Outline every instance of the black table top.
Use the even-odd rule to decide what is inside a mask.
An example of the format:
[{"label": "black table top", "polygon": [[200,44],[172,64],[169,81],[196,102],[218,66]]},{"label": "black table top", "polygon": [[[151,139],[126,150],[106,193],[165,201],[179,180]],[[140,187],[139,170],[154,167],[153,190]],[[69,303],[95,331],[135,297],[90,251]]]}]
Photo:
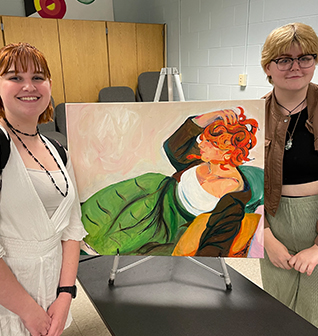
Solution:
[{"label": "black table top", "polygon": [[[182,257],[156,257],[133,268],[117,274],[114,285],[108,286],[109,275],[114,261],[114,256],[103,256],[95,258],[82,256],[78,273],[78,279],[105,323],[114,336],[203,336],[207,335],[220,336],[248,336],[252,335],[263,336],[298,336],[303,335],[310,336],[318,335],[318,329],[285,306],[234,270],[228,266],[233,288],[231,291],[225,289],[224,279]],[[220,261],[214,258],[195,258],[221,272]],[[142,257],[124,256],[120,258],[119,269],[140,259]]]}]

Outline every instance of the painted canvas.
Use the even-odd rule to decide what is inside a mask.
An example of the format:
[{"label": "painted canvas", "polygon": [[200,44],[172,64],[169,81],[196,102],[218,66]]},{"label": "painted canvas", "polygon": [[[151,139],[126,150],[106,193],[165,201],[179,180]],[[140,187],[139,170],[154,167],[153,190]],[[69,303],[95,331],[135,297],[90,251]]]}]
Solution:
[{"label": "painted canvas", "polygon": [[89,254],[116,255],[206,256],[219,257],[263,257],[264,125],[264,100],[140,103],[98,103],[66,105],[68,146],[77,182],[82,212],[82,220],[88,235],[82,245],[82,250]]}]

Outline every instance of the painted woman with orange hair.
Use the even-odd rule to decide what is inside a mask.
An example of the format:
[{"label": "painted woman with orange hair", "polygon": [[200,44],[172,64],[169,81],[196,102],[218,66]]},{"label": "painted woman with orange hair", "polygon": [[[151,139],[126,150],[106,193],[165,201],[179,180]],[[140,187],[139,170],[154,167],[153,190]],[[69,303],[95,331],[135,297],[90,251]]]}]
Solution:
[{"label": "painted woman with orange hair", "polygon": [[[163,146],[169,160],[176,170],[172,177],[157,173],[147,173],[132,179],[113,184],[99,191],[82,204],[82,220],[89,235],[85,239],[88,249],[91,248],[100,254],[133,254],[223,256],[247,256],[251,241],[257,227],[259,216],[249,222],[247,234],[243,243],[233,245],[237,237],[241,235],[246,211],[253,213],[262,202],[263,182],[263,169],[255,167],[240,167],[251,159],[248,158],[251,149],[256,145],[257,122],[253,119],[246,119],[242,108],[210,112],[193,118],[188,118],[180,128],[165,141]],[[258,181],[260,187],[257,192],[252,193],[248,179]]]},{"label": "painted woman with orange hair", "polygon": [[[182,126],[165,144],[165,148],[170,160],[179,171],[175,176],[179,181],[178,188],[178,195],[184,207],[191,213],[197,216],[180,239],[172,255],[202,255],[225,256],[235,256],[231,254],[231,245],[241,229],[241,224],[245,214],[245,206],[251,198],[251,192],[249,183],[242,171],[238,167],[249,161],[249,151],[255,146],[257,141],[255,135],[258,125],[257,121],[253,119],[246,119],[243,108],[239,108],[212,112],[187,120],[184,126],[189,125],[186,130],[190,136],[196,127],[204,128],[197,140],[200,155],[195,154],[185,155],[191,147],[192,152],[196,153],[196,145],[188,147],[180,145]],[[236,251],[236,256],[247,256],[250,241],[248,238],[241,250]],[[188,165],[183,170],[179,163]],[[238,115],[233,111],[239,111]]]}]

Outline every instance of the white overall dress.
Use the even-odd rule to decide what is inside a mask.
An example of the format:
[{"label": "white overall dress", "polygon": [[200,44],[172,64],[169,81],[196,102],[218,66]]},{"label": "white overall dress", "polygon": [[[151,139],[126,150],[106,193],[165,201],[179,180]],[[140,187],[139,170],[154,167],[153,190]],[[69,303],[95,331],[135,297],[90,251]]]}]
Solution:
[{"label": "white overall dress", "polygon": [[[2,173],[2,184],[0,202],[0,255],[25,289],[46,311],[56,298],[56,290],[58,286],[62,261],[62,246],[61,241],[70,239],[80,241],[86,234],[80,219],[80,207],[74,185],[74,178],[69,157],[66,170],[56,149],[48,140],[44,138],[51,151],[59,163],[66,175],[69,183],[69,191],[68,196],[64,198],[50,219],[44,206],[35,189],[28,173],[13,141],[10,142],[11,152],[7,164]],[[31,334],[26,329],[18,316],[0,305],[0,336],[28,336]],[[71,322],[70,312],[65,326],[68,327]]]}]

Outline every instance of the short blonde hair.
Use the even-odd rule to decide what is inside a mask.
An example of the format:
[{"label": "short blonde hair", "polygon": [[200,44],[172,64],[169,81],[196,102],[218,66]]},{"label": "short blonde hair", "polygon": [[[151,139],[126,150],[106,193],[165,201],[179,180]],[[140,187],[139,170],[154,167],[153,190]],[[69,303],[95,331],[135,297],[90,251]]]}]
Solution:
[{"label": "short blonde hair", "polygon": [[[266,66],[274,59],[287,52],[291,48],[293,44],[298,44],[302,50],[303,54],[318,54],[318,38],[313,28],[305,24],[301,23],[290,23],[274,30],[269,34],[262,48],[261,65],[264,71],[266,70]],[[272,84],[271,76],[267,76],[268,81]],[[317,65],[318,60],[316,57],[315,61]]]},{"label": "short blonde hair", "polygon": [[[43,71],[44,77],[49,80],[51,80],[51,74],[46,60],[43,54],[38,49],[31,45],[27,43],[19,43],[9,44],[0,49],[0,76],[1,76],[9,71],[12,65],[13,65],[16,72],[20,70],[26,72],[30,63],[34,66],[35,72],[39,72]],[[53,115],[54,111],[51,99],[48,106],[46,109],[39,117],[38,124],[45,123],[53,120]],[[0,96],[0,117],[5,117],[5,113],[3,103]]]}]

